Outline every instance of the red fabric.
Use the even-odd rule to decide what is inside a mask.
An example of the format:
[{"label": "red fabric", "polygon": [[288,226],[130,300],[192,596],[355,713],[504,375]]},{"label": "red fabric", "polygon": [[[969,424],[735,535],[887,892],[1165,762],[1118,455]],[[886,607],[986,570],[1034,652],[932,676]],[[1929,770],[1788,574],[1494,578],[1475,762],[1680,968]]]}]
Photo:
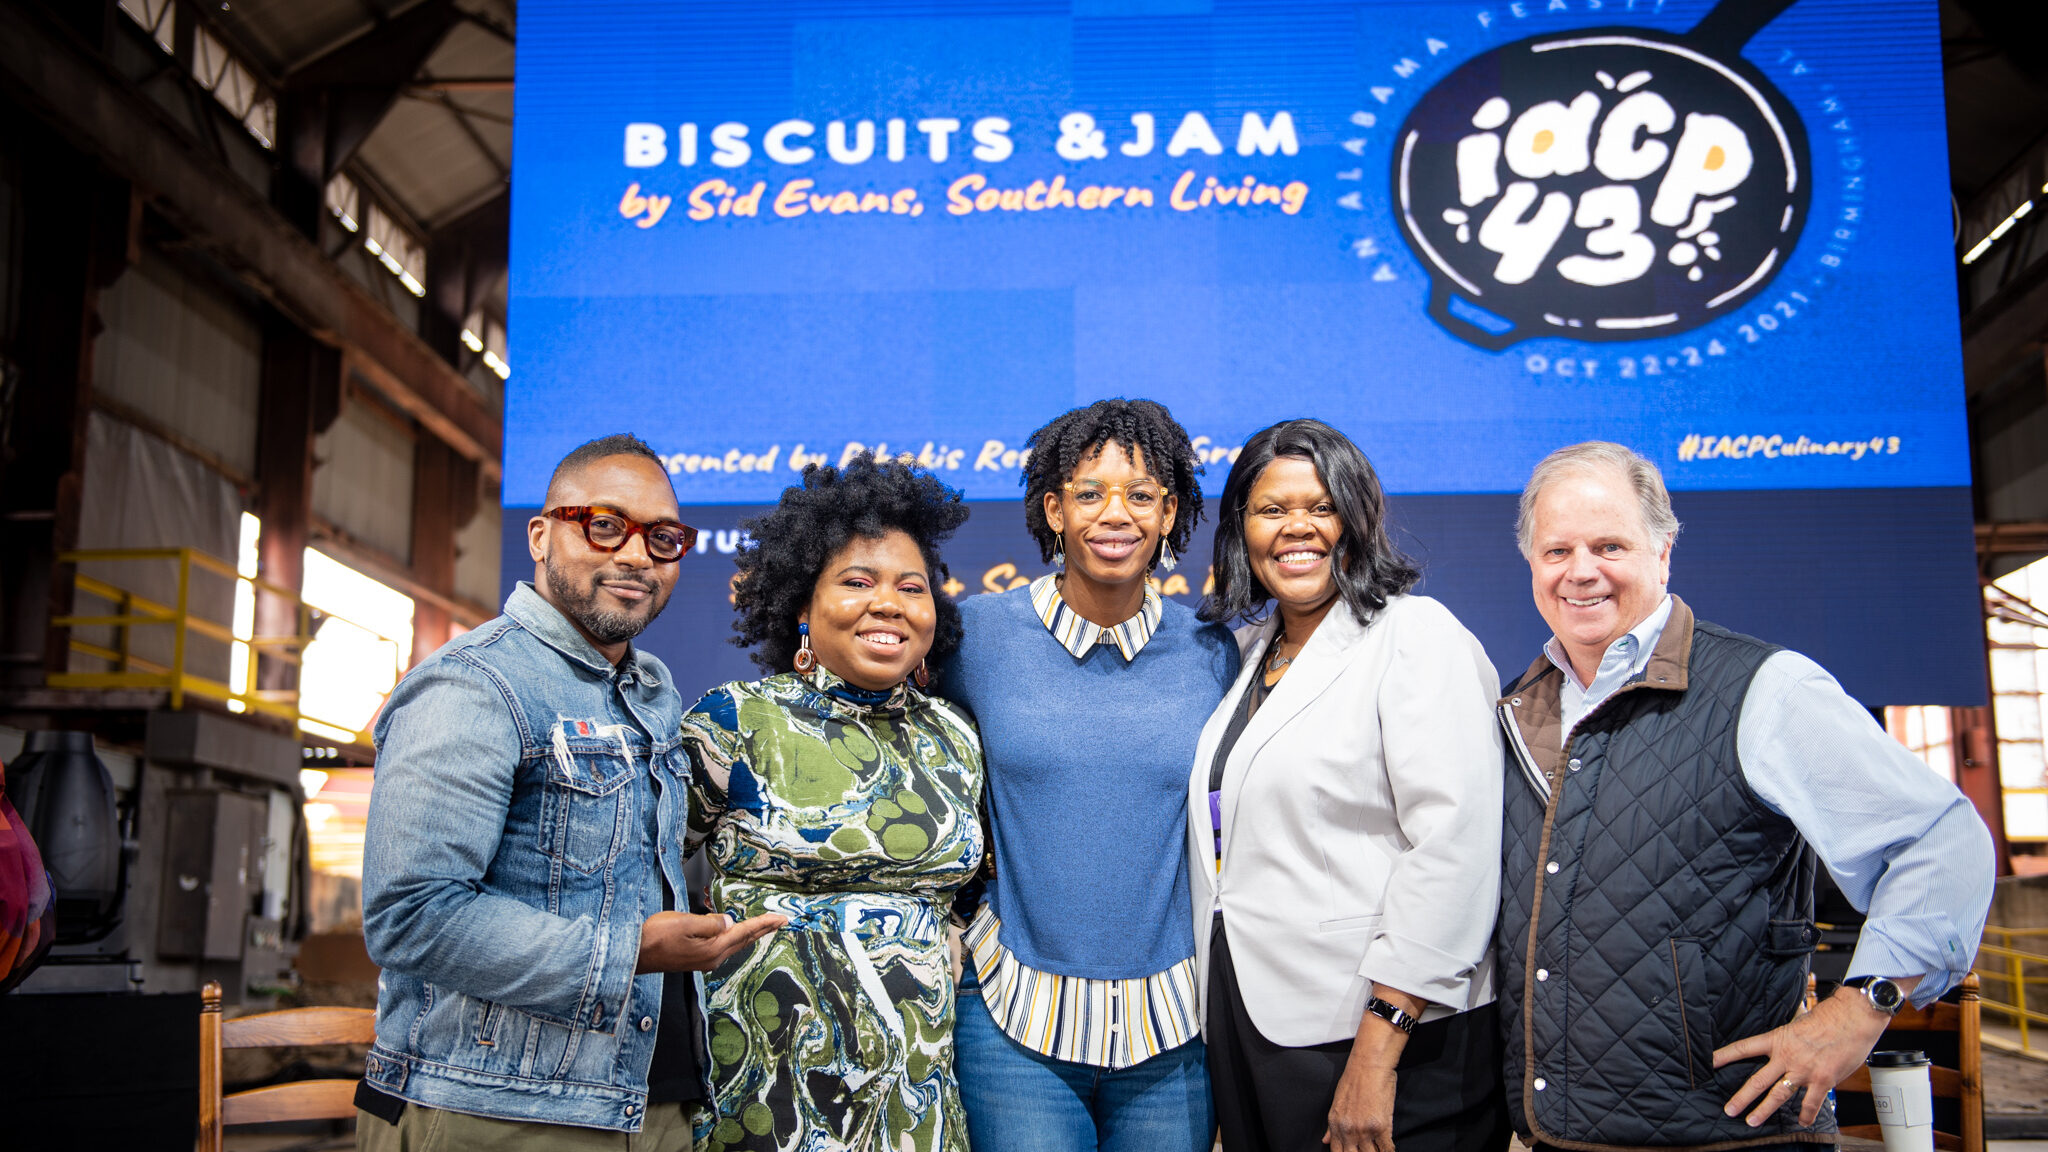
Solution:
[{"label": "red fabric", "polygon": [[0,993],[6,993],[28,975],[47,954],[55,937],[53,888],[38,849],[18,813],[5,796],[4,766],[0,766]]}]

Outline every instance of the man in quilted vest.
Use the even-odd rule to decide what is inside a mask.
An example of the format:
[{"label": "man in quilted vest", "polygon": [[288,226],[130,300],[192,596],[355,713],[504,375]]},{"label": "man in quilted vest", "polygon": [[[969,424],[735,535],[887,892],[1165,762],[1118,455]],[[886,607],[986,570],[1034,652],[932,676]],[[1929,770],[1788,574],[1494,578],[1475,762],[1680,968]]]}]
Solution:
[{"label": "man in quilted vest", "polygon": [[[1677,525],[1658,469],[1624,446],[1595,442],[1558,450],[1537,466],[1521,498],[1518,532],[1538,609],[1554,634],[1540,657],[1504,693],[1498,711],[1508,746],[1501,916],[1496,946],[1509,1098],[1517,1129],[1533,1145],[1591,1152],[1612,1148],[1724,1149],[1834,1142],[1828,1090],[1860,1065],[1902,1002],[1927,1005],[1968,972],[1989,904],[1995,869],[1987,829],[1959,791],[1902,748],[1818,665],[1798,654],[1700,620],[1666,588]],[[1817,932],[1812,919],[1816,860],[1867,918],[1843,987],[1809,1013],[1799,1013]]]}]

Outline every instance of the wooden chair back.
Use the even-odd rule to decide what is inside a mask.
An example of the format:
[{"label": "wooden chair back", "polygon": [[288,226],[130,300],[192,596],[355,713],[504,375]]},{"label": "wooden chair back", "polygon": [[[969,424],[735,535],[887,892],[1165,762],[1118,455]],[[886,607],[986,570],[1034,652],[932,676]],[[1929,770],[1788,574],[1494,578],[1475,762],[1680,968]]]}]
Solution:
[{"label": "wooden chair back", "polygon": [[[1930,1033],[1953,1033],[1957,1039],[1958,1067],[1937,1064],[1929,1070],[1933,1098],[1959,1101],[1960,1132],[1934,1131],[1936,1152],[1985,1152],[1983,1113],[1983,1072],[1980,1025],[1980,982],[1975,972],[1963,980],[1958,1004],[1939,1001],[1925,1009],[1908,1007],[1900,1011],[1876,1046],[1878,1050],[1916,1048],[1918,1037]],[[1872,1086],[1867,1068],[1859,1068],[1837,1086],[1837,1093],[1870,1093]],[[1843,1135],[1875,1140],[1883,1138],[1880,1126],[1874,1124],[1842,1126]]]},{"label": "wooden chair back", "polygon": [[221,1152],[224,1126],[294,1120],[341,1119],[355,1116],[356,1079],[327,1079],[292,1082],[223,1095],[222,1054],[225,1049],[373,1043],[376,1012],[370,1009],[315,1007],[270,1012],[224,1021],[221,1016],[222,987],[215,981],[203,987],[200,1023],[200,1152]]}]

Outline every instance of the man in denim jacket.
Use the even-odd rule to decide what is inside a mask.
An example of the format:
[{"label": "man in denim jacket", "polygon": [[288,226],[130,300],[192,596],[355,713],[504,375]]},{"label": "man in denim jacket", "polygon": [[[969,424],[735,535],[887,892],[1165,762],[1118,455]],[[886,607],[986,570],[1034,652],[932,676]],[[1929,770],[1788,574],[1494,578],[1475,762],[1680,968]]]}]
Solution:
[{"label": "man in denim jacket", "polygon": [[680,524],[673,490],[660,459],[638,438],[615,434],[579,447],[555,469],[544,512],[528,523],[536,580],[513,591],[501,616],[453,641],[406,675],[376,724],[378,754],[362,871],[365,932],[371,958],[382,967],[375,1043],[359,1091],[359,1148],[621,1148],[665,1152],[692,1147],[692,1124],[710,1098],[708,1060],[694,976],[785,922],[769,915],[742,922],[688,913],[681,876],[688,762],[677,745],[682,701],[663,662],[629,644],[665,606],[694,533]]}]

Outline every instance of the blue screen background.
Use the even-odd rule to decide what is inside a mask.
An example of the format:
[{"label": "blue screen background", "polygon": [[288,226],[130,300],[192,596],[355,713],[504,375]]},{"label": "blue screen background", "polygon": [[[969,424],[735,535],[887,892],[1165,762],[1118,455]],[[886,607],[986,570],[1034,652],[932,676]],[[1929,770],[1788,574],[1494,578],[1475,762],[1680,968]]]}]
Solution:
[{"label": "blue screen background", "polygon": [[[1932,0],[1799,0],[1749,41],[1742,55],[1785,95],[1808,136],[1813,196],[1800,240],[1768,289],[1740,311],[1679,334],[1611,344],[1542,336],[1489,352],[1452,336],[1428,316],[1429,274],[1402,237],[1388,184],[1398,125],[1434,83],[1480,53],[1531,36],[1616,24],[1683,34],[1713,6],[1703,0],[1272,3],[672,3],[530,0],[520,10],[505,470],[508,582],[531,573],[517,540],[556,460],[583,440],[627,428],[669,457],[679,496],[697,522],[729,526],[745,507],[771,503],[807,458],[838,462],[852,445],[919,453],[974,502],[1015,501],[1015,449],[1051,415],[1108,395],[1165,402],[1212,458],[1204,487],[1220,492],[1233,446],[1276,419],[1313,414],[1354,437],[1396,497],[1432,495],[1403,521],[1422,551],[1467,567],[1431,575],[1513,675],[1542,636],[1500,510],[1545,452],[1582,439],[1619,439],[1659,462],[1675,492],[1714,493],[1715,546],[1769,550],[1775,587],[1745,587],[1740,555],[1695,558],[1692,598],[1726,606],[1715,619],[1809,651],[1871,702],[1982,702],[1936,2]],[[1000,189],[1041,181],[1154,189],[1153,207],[950,214],[947,186],[973,173]],[[650,637],[722,679],[748,668],[721,643],[729,618],[723,595],[684,593]],[[1167,192],[1186,173],[1306,188],[1298,214],[1264,206],[1175,211]],[[818,194],[914,191],[922,212],[775,215],[771,202],[799,178]],[[711,179],[764,190],[757,216],[687,220],[689,193]],[[1244,113],[1291,115],[1298,153],[1240,156],[1234,147]],[[808,163],[772,162],[761,147],[769,126],[795,117],[816,125]],[[827,158],[827,123],[874,121],[875,155],[859,165]],[[1077,111],[1106,133],[1104,158],[1067,159],[1058,152],[1062,118]],[[1188,111],[1206,116],[1226,151],[1167,157],[1164,145]],[[1864,454],[1748,455],[1734,437],[1865,445]],[[666,158],[652,167],[627,164],[627,125],[663,125]],[[1009,120],[1007,159],[975,159],[970,127],[984,116]],[[712,163],[712,128],[742,122],[752,157],[736,168]],[[1000,552],[1042,570],[1026,541],[976,543],[965,595]],[[1914,660],[1855,638],[1912,614]],[[946,161],[931,161],[917,120],[958,118]],[[1151,154],[1123,156],[1136,112],[1157,117]],[[719,588],[730,561],[712,549],[685,559]],[[910,122],[905,159],[884,156],[887,119]],[[649,228],[627,193],[672,201]],[[1830,509],[1825,543],[1791,507]],[[680,125],[698,126],[696,163],[681,164]],[[1674,589],[1686,594],[1688,545],[1679,548]],[[1782,493],[1841,491],[1822,506]],[[1897,508],[1920,518],[1900,534]]]},{"label": "blue screen background", "polygon": [[[1457,341],[1426,316],[1427,274],[1400,237],[1385,184],[1398,120],[1432,83],[1475,54],[1523,36],[1618,22],[1681,33],[1708,9],[1707,3],[1610,0],[1510,5],[1464,3],[1017,5],[818,5],[540,2],[522,6],[511,322],[517,378],[508,402],[507,503],[534,503],[554,459],[630,415],[659,452],[708,456],[780,450],[772,472],[679,472],[685,502],[759,502],[788,483],[793,448],[839,457],[848,442],[965,450],[950,477],[976,499],[1014,495],[1015,471],[972,466],[989,439],[1013,448],[1051,413],[1110,394],[1165,400],[1193,434],[1230,447],[1275,419],[1313,413],[1355,437],[1396,492],[1511,492],[1547,450],[1590,437],[1623,440],[1661,462],[1676,489],[1941,486],[1967,483],[1935,5],[1929,0],[1800,0],[1749,43],[1745,55],[1783,90],[1807,126],[1816,175],[1808,227],[1757,312],[1796,289],[1809,299],[1769,332],[1732,315],[1678,336],[1614,345],[1539,338],[1493,353]],[[1015,153],[997,164],[974,160],[963,128],[946,163],[931,163],[913,126],[906,160],[840,165],[824,155],[828,121],[1008,118]],[[1147,210],[946,213],[945,186],[968,172],[1018,189],[1035,180],[1153,186],[1162,202]],[[1680,461],[1682,438],[1696,433],[1838,440],[1901,437],[1901,451],[1880,457]],[[1183,172],[1307,185],[1302,211],[1168,208],[1164,193]],[[917,191],[924,213],[775,217],[767,202],[797,177],[824,191]],[[767,186],[760,217],[684,220],[687,193],[707,178]],[[1240,157],[1232,145],[1243,112],[1292,114],[1299,154]],[[1108,133],[1107,158],[1069,161],[1055,151],[1061,116],[1079,109]],[[774,164],[759,146],[768,126],[791,117],[816,124],[810,163]],[[1167,158],[1163,139],[1189,110],[1213,123],[1226,153]],[[625,125],[665,124],[669,160],[649,169],[625,165]],[[711,164],[708,132],[726,120],[747,124],[753,157],[736,170]],[[675,200],[653,228],[621,216],[620,200],[629,185]],[[1132,112],[1153,112],[1161,141],[1146,158],[1120,155]],[[677,127],[699,125],[698,162],[680,165]],[[1660,374],[1621,378],[1621,358],[1660,360]],[[1559,375],[1557,361],[1596,361],[1593,377]],[[1846,189],[1845,156],[1863,182]]]}]

